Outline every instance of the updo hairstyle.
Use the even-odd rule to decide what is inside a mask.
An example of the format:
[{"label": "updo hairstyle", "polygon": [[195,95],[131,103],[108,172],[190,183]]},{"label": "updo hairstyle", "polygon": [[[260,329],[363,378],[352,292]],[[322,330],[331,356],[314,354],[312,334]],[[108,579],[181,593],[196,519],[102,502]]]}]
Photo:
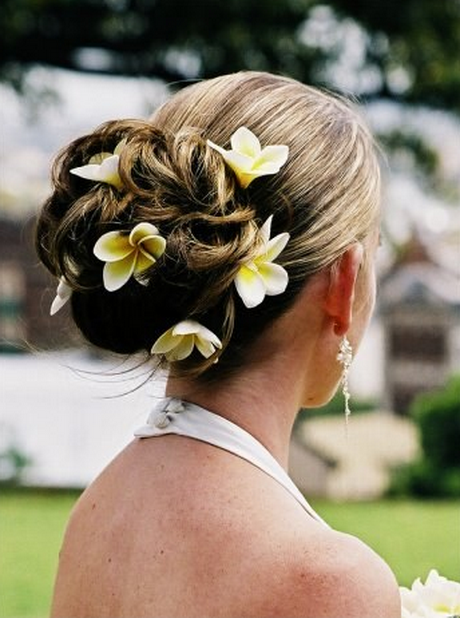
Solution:
[{"label": "updo hairstyle", "polygon": [[[188,359],[174,363],[175,374],[200,376],[204,379],[221,378],[241,365],[248,350],[266,326],[288,309],[310,276],[333,263],[355,241],[363,241],[378,222],[380,191],[379,167],[371,134],[350,102],[287,78],[264,73],[241,72],[198,83],[181,90],[146,120],[117,120],[105,123],[90,134],[75,140],[58,155],[52,170],[53,192],[42,208],[37,224],[36,243],[40,259],[53,275],[64,278],[73,290],[71,301],[73,319],[86,338],[96,346],[122,354],[148,353],[156,339],[174,324],[186,319],[195,319],[221,337],[223,344],[218,364],[195,351]],[[138,222],[152,222],[167,240],[166,251],[147,273],[145,286],[132,278],[118,291],[107,291],[102,284],[103,263],[93,255],[94,244],[105,232],[116,230],[129,232]],[[283,294],[266,297],[260,306],[248,310],[235,292],[234,279],[240,267],[255,256],[258,229],[273,214],[272,236],[289,231],[290,241],[276,260],[289,274],[289,285]],[[230,136],[241,126],[249,128],[264,145],[283,144],[289,147],[289,159],[277,174],[256,179],[243,190],[221,155],[207,145],[207,139],[228,149]],[[113,151],[122,139],[124,144],[120,154],[119,173],[124,186],[120,190],[106,183],[85,180],[68,172],[74,167],[85,165],[94,154]]]}]

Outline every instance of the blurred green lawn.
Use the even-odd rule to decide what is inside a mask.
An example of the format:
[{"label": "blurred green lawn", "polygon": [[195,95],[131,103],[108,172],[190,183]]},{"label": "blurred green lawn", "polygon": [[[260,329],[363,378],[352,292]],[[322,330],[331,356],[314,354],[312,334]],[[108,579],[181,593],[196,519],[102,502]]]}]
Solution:
[{"label": "blurred green lawn", "polygon": [[[418,502],[406,501],[382,501],[370,503],[335,503],[323,501],[313,501],[315,507],[334,528],[354,534],[367,543],[386,559],[394,571],[400,584],[410,585],[417,576],[425,577],[430,568],[436,568],[441,574],[453,579],[460,579],[460,508],[455,502]],[[71,508],[77,498],[77,493],[48,493],[36,491],[2,491],[0,498],[0,618],[43,618],[48,615],[53,583],[63,531]]]},{"label": "blurred green lawn", "polygon": [[420,577],[424,580],[430,569],[437,569],[440,574],[456,581],[460,581],[460,502],[451,500],[424,501],[418,500],[403,499],[399,500],[384,500],[373,502],[349,503],[337,503],[314,501],[314,506],[325,520],[334,528],[357,536],[384,558],[391,567],[400,585],[410,586],[416,577]]},{"label": "blurred green lawn", "polygon": [[69,513],[78,496],[75,492],[66,493],[2,490],[0,497],[0,617],[5,618],[27,617],[34,618],[43,618],[48,615],[55,572],[63,533]]}]

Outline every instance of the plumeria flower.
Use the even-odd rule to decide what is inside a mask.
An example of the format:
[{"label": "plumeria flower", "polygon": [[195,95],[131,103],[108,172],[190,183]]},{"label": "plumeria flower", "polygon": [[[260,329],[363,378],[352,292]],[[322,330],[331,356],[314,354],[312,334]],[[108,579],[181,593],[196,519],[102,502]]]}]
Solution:
[{"label": "plumeria flower", "polygon": [[431,618],[452,617],[460,615],[460,583],[448,579],[439,575],[436,570],[431,570],[424,585],[418,577],[410,589],[404,587],[400,587],[402,606],[402,618]]},{"label": "plumeria flower", "polygon": [[189,356],[195,347],[206,359],[214,354],[217,349],[222,349],[222,344],[219,338],[211,331],[196,321],[188,319],[180,322],[169,329],[158,338],[152,347],[151,354],[164,354],[167,360],[171,362],[183,360]]},{"label": "plumeria flower", "polygon": [[277,173],[287,160],[289,152],[288,146],[284,145],[275,145],[267,146],[262,149],[259,140],[250,130],[245,127],[240,127],[231,137],[231,150],[226,150],[207,139],[207,144],[222,155],[224,159],[236,175],[239,183],[242,188],[247,188],[252,181],[260,176],[271,175]]},{"label": "plumeria flower", "polygon": [[50,310],[50,315],[52,316],[56,314],[67,302],[70,298],[72,294],[72,288],[69,286],[64,277],[61,277],[58,284],[55,297],[51,305]]},{"label": "plumeria flower", "polygon": [[271,214],[260,230],[261,246],[255,258],[242,266],[237,273],[235,280],[236,289],[244,304],[248,308],[252,308],[261,304],[266,295],[273,296],[284,292],[288,283],[288,274],[283,267],[273,262],[283,250],[291,236],[287,232],[281,233],[270,240],[272,216]]},{"label": "plumeria flower", "polygon": [[106,263],[103,270],[103,277],[104,287],[109,291],[114,291],[119,289],[129,280],[132,275],[142,284],[142,274],[145,270],[152,266],[164,252],[166,244],[165,239],[160,235],[156,226],[147,222],[143,222],[136,225],[129,234],[122,231],[114,231],[108,232],[101,236],[96,243],[93,250],[96,257]]},{"label": "plumeria flower", "polygon": [[91,157],[88,164],[83,166],[71,169],[70,173],[86,179],[109,184],[119,189],[123,186],[119,173],[119,155],[126,141],[122,140],[116,147],[113,153],[105,152],[99,153]]}]

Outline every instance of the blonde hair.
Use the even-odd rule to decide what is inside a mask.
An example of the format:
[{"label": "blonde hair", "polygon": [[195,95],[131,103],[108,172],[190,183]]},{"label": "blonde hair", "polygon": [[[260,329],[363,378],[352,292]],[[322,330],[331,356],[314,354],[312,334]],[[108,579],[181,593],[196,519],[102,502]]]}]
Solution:
[{"label": "blonde hair", "polygon": [[[37,229],[37,249],[44,263],[57,277],[63,275],[75,290],[72,299],[73,316],[91,342],[118,352],[130,353],[149,349],[157,337],[176,322],[194,316],[223,337],[224,349],[218,366],[198,355],[180,363],[179,372],[219,376],[244,362],[244,352],[269,323],[283,313],[312,274],[334,263],[353,242],[365,240],[379,219],[380,183],[379,165],[372,136],[353,103],[290,79],[265,73],[241,72],[194,84],[172,97],[146,121],[132,120],[110,122],[71,144],[58,158],[53,171],[55,190],[42,210]],[[108,229],[125,229],[143,220],[158,224],[168,241],[166,257],[153,268],[146,287],[132,281],[114,294],[102,287],[101,264],[91,252],[97,238]],[[284,294],[268,298],[256,309],[246,309],[235,296],[232,284],[239,268],[253,256],[257,248],[257,229],[273,214],[273,235],[288,230],[291,239],[277,261],[289,272],[289,286]],[[247,126],[263,144],[285,144],[290,148],[288,161],[278,174],[256,180],[243,191],[220,155],[207,146],[206,139],[227,148],[230,136],[241,126]],[[127,140],[120,157],[120,175],[126,190],[119,193],[109,185],[97,183],[88,188],[88,182],[69,175],[70,168],[86,163],[93,154],[112,150],[121,139]]]},{"label": "blonde hair", "polygon": [[281,173],[269,181],[270,205],[267,213],[276,213],[284,203],[288,203],[296,219],[295,226],[290,229],[292,239],[281,257],[285,266],[300,266],[302,279],[335,261],[354,240],[362,240],[378,220],[380,197],[380,172],[373,138],[358,110],[350,101],[305,85],[289,78],[257,73],[243,72],[218,78],[189,87],[157,111],[151,118],[151,122],[166,126],[174,132],[185,126],[194,127],[218,144],[226,144],[231,134],[241,126],[246,126],[257,135],[262,144],[288,144],[290,158]]}]

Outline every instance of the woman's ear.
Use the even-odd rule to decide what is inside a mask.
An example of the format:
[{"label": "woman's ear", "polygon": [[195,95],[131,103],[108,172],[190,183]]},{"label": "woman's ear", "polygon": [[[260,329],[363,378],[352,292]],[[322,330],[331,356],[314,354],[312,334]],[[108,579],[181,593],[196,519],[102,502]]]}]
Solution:
[{"label": "woman's ear", "polygon": [[326,296],[324,307],[325,311],[333,321],[335,335],[342,336],[348,332],[352,320],[353,306],[355,295],[356,283],[360,266],[363,260],[364,251],[362,243],[357,242],[348,248],[336,262],[330,267],[330,274],[329,287]]}]

